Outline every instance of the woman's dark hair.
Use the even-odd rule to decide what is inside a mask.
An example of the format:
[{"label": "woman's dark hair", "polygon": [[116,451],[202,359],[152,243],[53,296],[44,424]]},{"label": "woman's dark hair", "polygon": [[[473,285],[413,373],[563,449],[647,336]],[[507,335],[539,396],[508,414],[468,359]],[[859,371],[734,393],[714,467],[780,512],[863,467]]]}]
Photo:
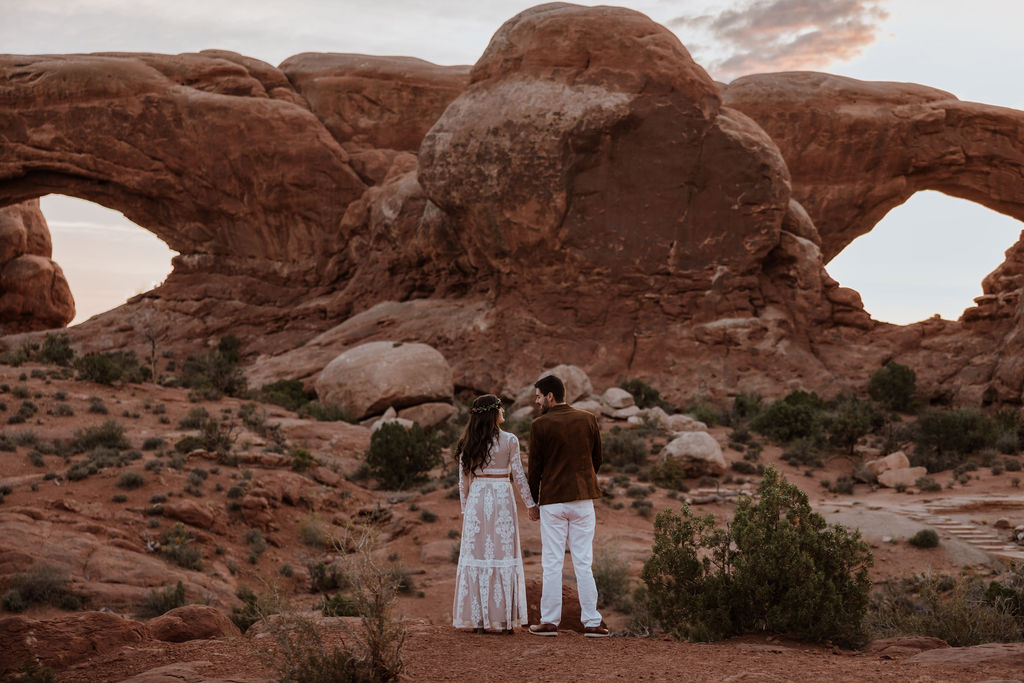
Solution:
[{"label": "woman's dark hair", "polygon": [[552,392],[554,398],[557,403],[562,403],[565,399],[565,388],[563,382],[557,377],[553,375],[548,375],[535,382],[534,387],[538,389],[542,396]]},{"label": "woman's dark hair", "polygon": [[500,431],[497,420],[502,401],[496,396],[489,393],[479,397],[473,401],[469,420],[456,446],[455,457],[457,462],[461,461],[462,470],[468,475],[486,466],[489,459],[489,449]]}]

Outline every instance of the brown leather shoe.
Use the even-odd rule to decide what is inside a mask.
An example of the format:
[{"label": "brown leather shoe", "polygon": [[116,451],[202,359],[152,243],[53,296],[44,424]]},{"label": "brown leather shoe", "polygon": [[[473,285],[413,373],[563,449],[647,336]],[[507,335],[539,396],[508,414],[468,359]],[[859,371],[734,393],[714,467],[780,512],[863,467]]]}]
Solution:
[{"label": "brown leather shoe", "polygon": [[600,625],[592,627],[585,627],[583,633],[584,637],[593,638],[606,637],[610,636],[610,630],[605,625],[603,621]]},{"label": "brown leather shoe", "polygon": [[549,623],[542,623],[540,624],[530,625],[529,632],[534,635],[543,636],[558,636],[558,628],[556,625]]}]

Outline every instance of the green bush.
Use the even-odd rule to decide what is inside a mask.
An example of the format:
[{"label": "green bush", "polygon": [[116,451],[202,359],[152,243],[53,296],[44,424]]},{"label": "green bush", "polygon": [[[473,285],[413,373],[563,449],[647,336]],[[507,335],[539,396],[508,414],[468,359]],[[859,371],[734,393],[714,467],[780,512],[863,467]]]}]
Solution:
[{"label": "green bush", "polygon": [[137,383],[151,380],[151,369],[140,364],[134,352],[124,352],[94,353],[84,355],[74,360],[74,366],[78,373],[78,379],[109,385],[118,380]]},{"label": "green bush", "polygon": [[873,403],[861,401],[854,397],[847,397],[839,403],[834,413],[828,421],[827,431],[829,436],[829,442],[834,446],[843,450],[852,455],[855,447],[860,438],[881,428],[885,421],[885,417]]},{"label": "green bush", "polygon": [[161,553],[169,560],[186,569],[201,570],[203,566],[201,550],[195,545],[192,533],[181,523],[177,522],[171,528],[164,531],[161,540]]},{"label": "green bush", "polygon": [[138,617],[149,618],[159,616],[171,610],[188,604],[186,600],[186,593],[183,583],[179,580],[175,587],[168,587],[161,590],[153,590],[148,593],[139,609]]},{"label": "green bush", "polygon": [[290,380],[281,380],[263,385],[257,394],[253,397],[261,402],[274,404],[296,412],[316,396],[306,391],[303,384],[300,380]]},{"label": "green bush", "polygon": [[70,342],[68,334],[63,332],[55,334],[47,333],[44,338],[41,348],[36,354],[35,359],[39,362],[46,364],[64,366],[69,366],[73,361],[75,354],[74,350],[70,346]]},{"label": "green bush", "polygon": [[[57,567],[43,563],[36,563],[24,572],[13,576],[8,583],[9,587],[8,593],[17,593],[15,597],[21,601],[25,607],[32,604],[45,604],[70,609],[78,609],[80,606],[78,598],[69,592],[67,585],[70,579],[65,571]],[[8,608],[5,603],[5,609],[16,611]],[[9,596],[5,594],[5,600]]]},{"label": "green bush", "polygon": [[433,439],[429,438],[419,424],[415,422],[409,430],[396,422],[384,423],[371,437],[370,446],[366,459],[370,473],[378,482],[381,487],[387,489],[406,489],[424,482],[427,478],[426,474],[440,462],[440,446]]},{"label": "green bush", "polygon": [[614,467],[622,467],[629,464],[642,465],[646,464],[649,451],[647,444],[634,431],[621,431],[602,437],[602,456],[607,464]]},{"label": "green bush", "polygon": [[800,438],[820,438],[825,421],[825,404],[816,394],[797,390],[780,399],[775,401],[755,417],[751,422],[751,428],[779,443],[787,443]]},{"label": "green bush", "polygon": [[659,391],[643,380],[636,379],[621,382],[619,386],[633,396],[635,404],[640,408],[660,407],[667,410],[672,407],[661,399]]},{"label": "green bush", "polygon": [[916,390],[916,375],[913,370],[897,363],[890,362],[874,373],[869,383],[868,390],[869,396],[888,410],[902,412],[910,412],[914,406]]},{"label": "green bush", "polygon": [[965,456],[992,445],[996,437],[996,426],[993,419],[981,411],[974,409],[955,409],[953,410],[929,410],[920,415],[915,426],[915,448],[911,458],[911,465],[927,467],[929,474],[953,468],[962,462]]},{"label": "green bush", "polygon": [[343,590],[349,586],[350,582],[345,571],[335,565],[322,562],[315,562],[307,565],[311,583],[310,588],[311,593],[325,593],[335,590]]},{"label": "green bush", "polygon": [[754,418],[763,408],[763,397],[757,393],[745,393],[741,392],[734,397],[731,412],[731,417],[734,422],[740,422]]},{"label": "green bush", "polygon": [[145,484],[145,479],[141,474],[131,471],[122,473],[117,482],[117,486],[126,490],[133,490],[139,488]]},{"label": "green bush", "polygon": [[318,460],[312,455],[308,449],[296,447],[292,449],[291,453],[292,457],[292,462],[291,469],[296,472],[303,472],[320,464]]},{"label": "green bush", "polygon": [[182,386],[195,390],[200,397],[215,400],[224,395],[239,396],[245,392],[246,382],[244,375],[238,365],[241,342],[236,335],[230,334],[220,339],[215,350],[189,355],[182,366],[181,377]]},{"label": "green bush", "polygon": [[912,536],[907,542],[918,548],[933,548],[939,546],[939,537],[937,532],[932,529],[921,529]]},{"label": "green bush", "polygon": [[0,597],[0,606],[6,611],[13,613],[21,613],[27,609],[28,604],[18,590],[12,588],[3,593]]},{"label": "green bush", "polygon": [[720,416],[718,410],[708,403],[702,401],[698,401],[691,405],[687,412],[697,420],[703,423],[709,428],[717,425],[720,420]]},{"label": "green bush", "polygon": [[104,447],[121,451],[130,447],[124,435],[124,428],[114,420],[108,420],[100,425],[76,431],[72,444],[74,452],[81,452],[99,447]]},{"label": "green bush", "polygon": [[815,642],[829,640],[847,646],[864,642],[862,624],[871,585],[867,572],[874,558],[858,532],[827,524],[821,516],[812,511],[806,495],[769,466],[758,489],[759,499],[741,498],[731,524],[721,529],[712,515],[697,517],[684,505],[681,516],[666,510],[656,517],[653,553],[642,570],[651,612],[674,637],[698,640],[716,639],[753,631],[780,633]]}]

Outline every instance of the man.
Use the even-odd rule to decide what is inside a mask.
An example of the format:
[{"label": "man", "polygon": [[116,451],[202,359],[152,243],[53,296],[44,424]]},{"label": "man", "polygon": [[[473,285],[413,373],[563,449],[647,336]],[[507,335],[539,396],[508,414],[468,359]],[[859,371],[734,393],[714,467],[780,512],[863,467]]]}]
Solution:
[{"label": "man", "polygon": [[596,475],[602,460],[600,432],[595,415],[572,408],[565,403],[565,386],[559,378],[549,375],[535,383],[535,401],[542,414],[533,421],[530,432],[528,480],[531,491],[538,506],[529,510],[530,519],[541,522],[543,582],[540,609],[541,624],[530,625],[530,634],[557,637],[562,605],[562,570],[567,539],[574,567],[585,637],[604,637],[610,635],[597,608],[597,590],[592,571],[593,541],[596,523],[593,499],[601,497]]}]

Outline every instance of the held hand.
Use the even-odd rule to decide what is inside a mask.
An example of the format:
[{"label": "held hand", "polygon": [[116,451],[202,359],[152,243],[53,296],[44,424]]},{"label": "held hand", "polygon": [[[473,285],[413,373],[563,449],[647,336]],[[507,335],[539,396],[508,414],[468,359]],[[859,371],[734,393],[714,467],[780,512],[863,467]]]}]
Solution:
[{"label": "held hand", "polygon": [[530,521],[539,521],[540,517],[539,506],[535,506],[528,509],[528,513]]}]

